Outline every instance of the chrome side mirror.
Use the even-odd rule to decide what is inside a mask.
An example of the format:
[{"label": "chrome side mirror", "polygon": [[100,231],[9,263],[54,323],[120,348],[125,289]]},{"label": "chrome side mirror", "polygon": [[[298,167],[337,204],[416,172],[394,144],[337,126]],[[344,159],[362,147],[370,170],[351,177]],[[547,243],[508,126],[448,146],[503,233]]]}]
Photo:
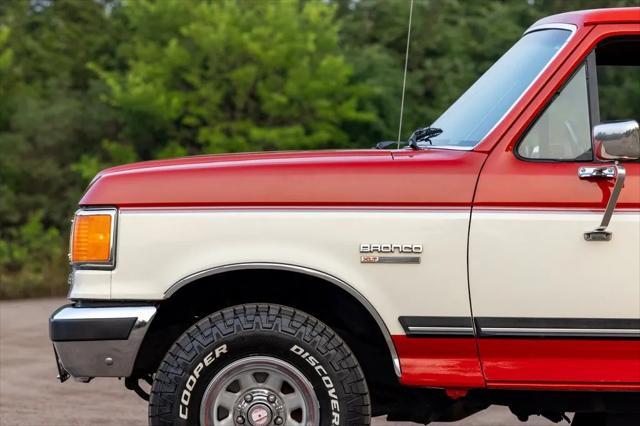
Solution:
[{"label": "chrome side mirror", "polygon": [[640,159],[640,127],[637,121],[633,120],[627,121],[617,121],[602,123],[593,127],[594,149],[595,158],[602,161],[607,161],[616,160],[620,161]]},{"label": "chrome side mirror", "polygon": [[591,231],[584,233],[584,240],[589,241],[611,241],[612,233],[607,230],[626,177],[626,170],[619,161],[640,159],[640,126],[636,120],[601,123],[593,127],[594,153],[596,159],[602,161],[609,161],[609,163],[601,166],[589,167],[579,167],[578,174],[581,179],[615,179],[614,186],[609,198],[600,226]]}]

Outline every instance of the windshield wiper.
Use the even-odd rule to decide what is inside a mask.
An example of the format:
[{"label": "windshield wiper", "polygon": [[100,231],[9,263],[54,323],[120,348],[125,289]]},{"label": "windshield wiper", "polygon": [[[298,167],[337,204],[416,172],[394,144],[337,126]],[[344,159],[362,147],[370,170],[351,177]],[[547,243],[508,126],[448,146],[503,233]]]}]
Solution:
[{"label": "windshield wiper", "polygon": [[388,149],[394,145],[398,145],[407,146],[414,150],[418,150],[423,149],[418,145],[423,142],[428,142],[432,145],[431,138],[435,137],[443,133],[443,129],[429,127],[418,128],[420,129],[415,130],[409,138],[407,142],[387,141],[383,141],[376,144],[375,149]]},{"label": "windshield wiper", "polygon": [[408,145],[409,147],[415,150],[421,149],[419,143],[423,142],[427,142],[432,146],[431,138],[438,136],[443,133],[443,129],[426,126],[426,127],[420,128],[414,131],[410,137],[409,136]]}]

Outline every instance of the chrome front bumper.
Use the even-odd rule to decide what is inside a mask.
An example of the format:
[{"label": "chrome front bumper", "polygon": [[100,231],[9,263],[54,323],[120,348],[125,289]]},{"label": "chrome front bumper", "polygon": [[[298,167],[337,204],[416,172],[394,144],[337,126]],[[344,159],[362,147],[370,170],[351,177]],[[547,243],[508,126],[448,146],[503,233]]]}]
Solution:
[{"label": "chrome front bumper", "polygon": [[131,375],[138,351],[151,321],[156,313],[156,306],[108,307],[78,307],[67,305],[55,310],[49,321],[50,337],[53,343],[58,361],[61,379],[64,380],[65,372],[77,379],[87,379],[95,377],[127,377]]}]

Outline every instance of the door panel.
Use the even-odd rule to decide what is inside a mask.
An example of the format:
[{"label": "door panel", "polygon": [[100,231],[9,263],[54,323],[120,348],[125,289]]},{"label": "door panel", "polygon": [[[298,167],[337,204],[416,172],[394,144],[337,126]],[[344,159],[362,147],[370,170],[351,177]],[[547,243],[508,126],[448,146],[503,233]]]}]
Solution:
[{"label": "door panel", "polygon": [[[640,162],[625,162],[627,177],[608,230],[614,233],[611,241],[586,241],[583,234],[599,226],[614,185],[614,179],[579,179],[579,167],[597,165],[596,161],[586,161],[590,153],[570,158],[577,150],[561,150],[558,143],[577,144],[580,124],[565,107],[556,109],[561,126],[534,127],[546,120],[538,118],[527,132],[535,137],[523,153],[532,156],[521,160],[516,153],[518,139],[504,140],[490,153],[479,179],[471,220],[469,247],[469,276],[472,305],[484,375],[490,387],[526,387],[539,388],[640,390]],[[598,122],[597,102],[590,102],[591,124]],[[589,73],[589,100],[594,100],[594,75]],[[570,103],[577,109],[586,107],[574,100]],[[571,65],[577,70],[583,63]],[[553,103],[546,111],[554,112]],[[539,97],[549,96],[543,90]]]},{"label": "door panel", "polygon": [[[469,268],[471,295],[484,373],[488,383],[499,382],[564,383],[577,385],[595,382],[614,384],[640,384],[640,227],[640,163],[626,163],[627,179],[609,229],[614,234],[611,242],[587,242],[582,234],[599,226],[613,181],[582,181],[577,176],[578,164],[525,163],[506,153],[493,152],[480,177],[471,223]],[[547,324],[522,324],[521,318],[547,320]],[[497,318],[499,327],[488,327]]]}]

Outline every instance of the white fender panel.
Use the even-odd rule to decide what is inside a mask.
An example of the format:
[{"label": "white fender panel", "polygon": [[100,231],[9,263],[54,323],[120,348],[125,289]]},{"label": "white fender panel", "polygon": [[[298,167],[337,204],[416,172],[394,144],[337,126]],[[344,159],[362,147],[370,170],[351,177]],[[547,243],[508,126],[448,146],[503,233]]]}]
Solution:
[{"label": "white fender panel", "polygon": [[72,272],[71,281],[72,279],[69,295],[69,299],[101,299],[110,298],[111,286],[111,271],[103,270],[76,270]]},{"label": "white fender panel", "polygon": [[[402,315],[470,316],[466,261],[469,211],[381,210],[377,211],[313,210],[217,210],[128,209],[120,211],[116,268],[112,275],[111,298],[161,300],[171,286],[185,277],[208,269],[241,263],[275,263],[295,265],[323,272],[347,283],[371,303],[383,319],[392,334],[404,334],[397,318]],[[424,248],[420,264],[364,264],[360,262],[359,246],[364,243],[422,244]]]}]

